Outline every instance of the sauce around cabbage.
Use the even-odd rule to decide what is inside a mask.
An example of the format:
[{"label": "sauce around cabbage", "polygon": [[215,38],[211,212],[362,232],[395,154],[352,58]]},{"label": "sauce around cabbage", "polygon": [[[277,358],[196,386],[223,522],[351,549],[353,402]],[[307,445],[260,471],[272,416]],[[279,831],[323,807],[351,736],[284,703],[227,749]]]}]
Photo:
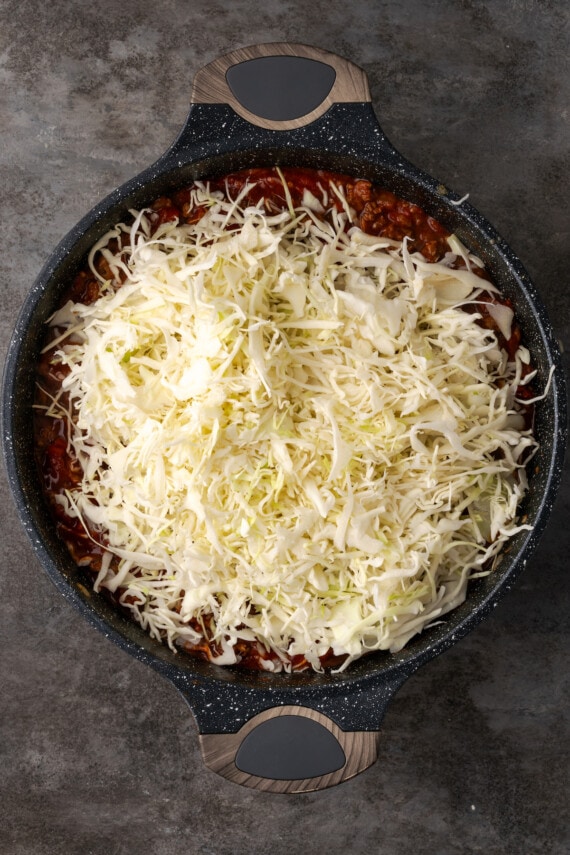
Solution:
[{"label": "sauce around cabbage", "polygon": [[372,650],[398,651],[414,636],[465,600],[469,579],[489,573],[507,541],[525,525],[517,510],[526,489],[525,466],[537,447],[532,434],[532,367],[511,307],[490,281],[480,261],[422,209],[367,181],[313,169],[253,169],[193,185],[132,214],[98,242],[49,321],[48,339],[38,366],[35,426],[37,463],[56,527],[76,563],[90,569],[95,590],[105,593],[158,640],[218,663],[272,671],[345,666]]}]

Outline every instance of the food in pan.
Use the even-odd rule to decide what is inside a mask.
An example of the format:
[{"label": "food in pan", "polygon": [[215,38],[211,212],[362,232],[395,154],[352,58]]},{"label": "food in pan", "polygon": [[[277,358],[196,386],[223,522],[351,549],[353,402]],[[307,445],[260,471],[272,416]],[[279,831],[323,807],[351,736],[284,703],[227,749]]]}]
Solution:
[{"label": "food in pan", "polygon": [[479,260],[423,210],[366,181],[317,170],[267,168],[201,181],[134,212],[99,240],[49,322],[49,335],[38,366],[35,426],[37,461],[54,520],[76,563],[88,568],[96,591],[103,591],[158,640],[220,664],[269,670],[342,669],[370,650],[399,651],[408,641],[465,600],[470,579],[489,573],[511,537],[527,525],[518,508],[527,488],[525,468],[537,447],[532,433],[533,369],[510,303],[498,293]]}]

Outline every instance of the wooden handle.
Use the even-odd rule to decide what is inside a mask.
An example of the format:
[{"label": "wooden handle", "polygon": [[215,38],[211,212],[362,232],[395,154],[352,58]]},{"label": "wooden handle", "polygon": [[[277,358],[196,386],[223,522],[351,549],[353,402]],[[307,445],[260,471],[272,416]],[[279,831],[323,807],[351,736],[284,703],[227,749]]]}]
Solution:
[{"label": "wooden handle", "polygon": [[205,764],[215,772],[235,783],[267,792],[282,793],[297,793],[313,791],[333,786],[358,774],[374,763],[378,752],[378,733],[374,731],[344,732],[332,721],[322,713],[302,706],[286,705],[266,710],[249,720],[236,734],[200,734],[200,743]]},{"label": "wooden handle", "polygon": [[333,104],[347,102],[370,102],[371,98],[366,75],[360,67],[337,55],[308,45],[286,43],[268,43],[238,49],[213,61],[196,73],[191,98],[193,104],[227,104],[243,118],[252,124],[271,130],[289,130],[307,125],[324,114]]}]

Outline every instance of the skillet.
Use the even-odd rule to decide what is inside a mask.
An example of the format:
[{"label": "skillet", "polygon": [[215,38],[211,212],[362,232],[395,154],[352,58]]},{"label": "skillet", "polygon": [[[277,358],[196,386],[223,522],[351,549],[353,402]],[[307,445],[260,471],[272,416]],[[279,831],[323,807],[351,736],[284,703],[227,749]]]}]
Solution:
[{"label": "skillet", "polygon": [[[566,392],[560,355],[543,305],[520,261],[492,227],[472,206],[404,159],[384,136],[373,111],[365,73],[356,65],[334,54],[305,45],[278,43],[241,48],[207,65],[195,75],[190,113],[176,141],[154,164],[110,194],[82,219],[58,245],[40,273],[22,309],[10,345],[5,370],[3,396],[3,444],[9,480],[21,521],[45,570],[65,598],[122,649],[157,670],[177,687],[195,716],[204,762],[214,771],[239,784],[272,792],[292,793],[322,789],[348,779],[370,766],[377,758],[379,727],[392,695],[421,665],[446,650],[487,616],[526,565],[546,525],[560,480],[566,437]],[[138,208],[199,178],[215,177],[244,168],[270,165],[320,168],[366,178],[419,205],[458,237],[482,260],[503,294],[511,300],[537,372],[536,388],[547,392],[536,408],[535,432],[541,446],[529,474],[529,490],[521,510],[533,527],[514,536],[493,574],[471,583],[467,601],[396,654],[374,653],[356,662],[341,674],[323,673],[268,674],[221,667],[173,653],[91,591],[87,572],[76,567],[59,538],[44,503],[34,462],[31,410],[34,393],[34,369],[43,337],[44,323],[56,306],[62,290],[80,268],[90,247],[131,208]]]}]

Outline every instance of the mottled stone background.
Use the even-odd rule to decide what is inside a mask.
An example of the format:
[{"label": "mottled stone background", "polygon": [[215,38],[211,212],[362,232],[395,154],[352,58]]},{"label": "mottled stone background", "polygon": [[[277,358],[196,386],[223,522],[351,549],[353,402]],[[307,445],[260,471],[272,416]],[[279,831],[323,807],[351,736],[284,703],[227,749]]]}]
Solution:
[{"label": "mottled stone background", "polygon": [[[394,698],[384,723],[380,761],[346,785],[317,794],[290,797],[263,795],[228,783],[202,767],[195,727],[183,701],[169,684],[109,643],[66,604],[42,572],[19,525],[2,473],[2,514],[0,658],[0,852],[4,855],[269,855],[375,853],[386,855],[562,855],[568,851],[568,632],[569,480],[565,481],[551,524],[524,576],[487,621],[454,648],[419,671]],[[313,43],[357,61],[369,75],[374,105],[387,135],[406,157],[470,200],[497,227],[526,265],[550,310],[560,342],[570,347],[568,172],[569,46],[568,7],[564,0],[423,0],[286,2],[149,0],[117,2],[2,0],[0,7],[0,185],[1,189],[0,316],[3,355],[19,308],[44,260],[67,230],[106,193],[153,161],[173,140],[185,119],[193,73],[218,55],[254,42],[287,40]]]}]

